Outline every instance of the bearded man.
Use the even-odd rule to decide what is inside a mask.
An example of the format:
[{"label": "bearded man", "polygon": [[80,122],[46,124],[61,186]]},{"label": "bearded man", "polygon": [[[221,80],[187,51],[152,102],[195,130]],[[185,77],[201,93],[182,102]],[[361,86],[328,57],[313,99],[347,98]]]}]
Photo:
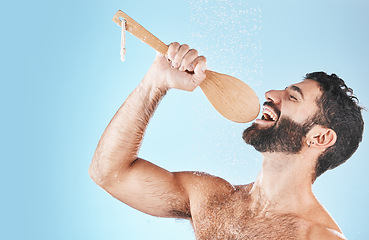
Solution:
[{"label": "bearded man", "polygon": [[322,72],[307,74],[303,81],[289,86],[282,90],[272,90],[265,93],[266,101],[263,106],[263,117],[255,121],[243,134],[243,140],[262,153],[263,161],[262,168],[255,182],[244,185],[233,185],[221,178],[202,173],[188,172],[170,172],[138,157],[138,153],[146,127],[160,101],[169,89],[173,88],[190,91],[194,90],[205,78],[204,68],[206,59],[188,46],[172,42],[166,56],[158,54],[148,72],[137,88],[131,93],[110,122],[99,142],[88,173],[96,183],[117,199],[138,210],[157,217],[181,218],[191,221],[197,239],[346,239],[339,227],[314,196],[312,186],[316,178],[324,172],[345,162],[356,150],[362,138],[363,124],[361,109],[352,93],[342,80],[335,75],[328,75]]}]

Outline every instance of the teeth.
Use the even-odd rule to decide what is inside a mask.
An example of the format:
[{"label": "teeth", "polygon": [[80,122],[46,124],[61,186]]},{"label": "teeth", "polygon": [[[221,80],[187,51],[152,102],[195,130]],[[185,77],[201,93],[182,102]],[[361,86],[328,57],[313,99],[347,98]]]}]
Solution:
[{"label": "teeth", "polygon": [[275,113],[271,111],[267,108],[263,107],[263,112],[262,112],[267,120],[270,119],[274,120],[272,121],[277,121],[278,117]]}]

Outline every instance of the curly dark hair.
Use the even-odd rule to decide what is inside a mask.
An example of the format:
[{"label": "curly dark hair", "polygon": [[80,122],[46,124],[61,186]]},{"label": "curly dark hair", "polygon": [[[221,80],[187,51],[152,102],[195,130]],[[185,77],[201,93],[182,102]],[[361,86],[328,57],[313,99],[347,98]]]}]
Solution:
[{"label": "curly dark hair", "polygon": [[316,100],[319,109],[314,119],[314,123],[331,129],[335,131],[337,135],[337,139],[335,144],[325,150],[318,158],[316,166],[315,180],[318,177],[323,173],[340,165],[348,160],[357,149],[362,139],[364,124],[361,112],[364,107],[358,106],[359,100],[353,95],[353,90],[346,85],[344,81],[335,74],[328,75],[326,72],[314,72],[306,74],[305,79],[312,79],[318,83],[322,92],[322,96]]}]

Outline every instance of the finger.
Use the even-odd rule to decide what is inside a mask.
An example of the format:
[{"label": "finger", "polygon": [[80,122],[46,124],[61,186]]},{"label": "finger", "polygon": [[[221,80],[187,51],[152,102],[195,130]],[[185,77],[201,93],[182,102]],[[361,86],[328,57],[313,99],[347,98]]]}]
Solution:
[{"label": "finger", "polygon": [[193,78],[196,83],[197,84],[199,85],[204,80],[206,76],[205,71],[207,67],[206,66],[206,59],[204,56],[200,56],[196,58],[192,64],[194,65],[194,76]]},{"label": "finger", "polygon": [[171,61],[173,61],[175,57],[179,50],[180,46],[180,44],[178,42],[174,42],[170,44],[166,55],[167,55],[167,58]]},{"label": "finger", "polygon": [[[186,71],[184,70],[192,71],[194,70],[194,66],[195,66],[193,63],[196,59],[198,56],[198,51],[194,49],[190,49],[183,58],[181,65],[179,69],[181,71]],[[196,65],[196,62],[195,63]]]},{"label": "finger", "polygon": [[[156,56],[159,57],[164,57],[164,55],[158,51],[156,51]],[[166,58],[166,55],[165,56]]]},{"label": "finger", "polygon": [[187,53],[189,50],[189,46],[186,44],[182,44],[184,45],[181,45],[172,63],[172,66],[175,68],[179,68],[181,65],[182,61],[184,57]]}]

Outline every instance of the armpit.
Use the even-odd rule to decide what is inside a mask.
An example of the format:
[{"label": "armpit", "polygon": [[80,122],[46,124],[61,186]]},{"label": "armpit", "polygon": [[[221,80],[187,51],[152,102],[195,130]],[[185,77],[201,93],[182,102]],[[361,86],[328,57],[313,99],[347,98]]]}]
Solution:
[{"label": "armpit", "polygon": [[192,217],[190,212],[186,212],[175,210],[173,210],[170,212],[173,217],[174,218],[187,219],[191,219]]}]

